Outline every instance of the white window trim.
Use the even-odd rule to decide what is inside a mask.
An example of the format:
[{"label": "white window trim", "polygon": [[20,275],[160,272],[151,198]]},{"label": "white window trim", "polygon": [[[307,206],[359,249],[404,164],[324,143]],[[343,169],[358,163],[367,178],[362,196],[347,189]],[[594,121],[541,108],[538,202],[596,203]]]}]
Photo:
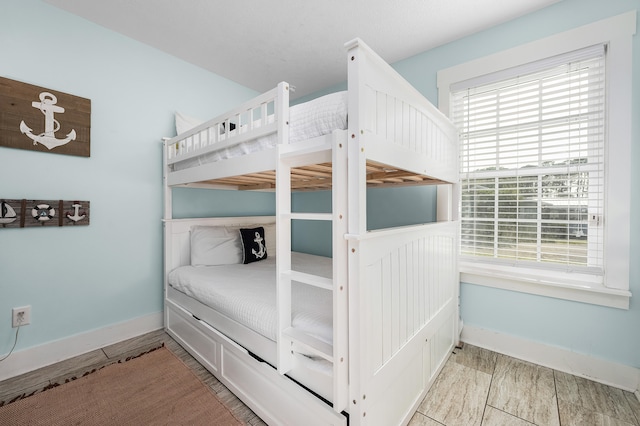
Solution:
[{"label": "white window trim", "polygon": [[574,274],[552,273],[541,274],[540,270],[524,270],[518,267],[490,266],[473,262],[459,262],[462,282],[625,309],[629,308],[629,276],[631,165],[631,136],[632,120],[631,113],[632,97],[630,88],[632,84],[632,37],[636,31],[636,10],[632,11],[462,64],[438,72],[439,108],[445,114],[449,114],[451,85],[463,81],[602,43],[608,43],[607,62],[608,120],[607,126],[609,143],[615,143],[615,149],[607,150],[607,163],[616,167],[607,167],[605,219],[606,236],[605,245],[605,280],[602,284]]}]

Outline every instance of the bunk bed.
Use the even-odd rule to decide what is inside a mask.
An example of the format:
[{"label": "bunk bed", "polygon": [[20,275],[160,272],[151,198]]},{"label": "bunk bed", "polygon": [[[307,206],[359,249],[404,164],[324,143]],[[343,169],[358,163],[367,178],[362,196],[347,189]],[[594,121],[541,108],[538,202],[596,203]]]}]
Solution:
[{"label": "bunk bed", "polygon": [[[358,38],[346,44],[348,68],[348,90],[311,101],[311,112],[303,105],[289,106],[289,87],[286,82],[224,114],[164,142],[165,217],[164,222],[165,329],[172,336],[268,424],[379,425],[407,424],[458,340],[457,213],[455,199],[458,177],[457,132],[449,120]],[[176,187],[223,188],[234,190],[275,191],[276,216],[185,219],[172,219],[172,191]],[[438,222],[368,231],[366,187],[391,187],[410,185],[438,185]],[[333,258],[320,258],[292,252],[292,221],[330,221]],[[331,213],[292,212],[291,192],[331,189]],[[246,264],[244,260],[253,236],[261,242],[266,240],[266,259]],[[206,253],[206,242],[216,246],[215,253]],[[248,287],[241,288],[242,275],[248,274]],[[312,128],[300,132],[306,118]]]}]

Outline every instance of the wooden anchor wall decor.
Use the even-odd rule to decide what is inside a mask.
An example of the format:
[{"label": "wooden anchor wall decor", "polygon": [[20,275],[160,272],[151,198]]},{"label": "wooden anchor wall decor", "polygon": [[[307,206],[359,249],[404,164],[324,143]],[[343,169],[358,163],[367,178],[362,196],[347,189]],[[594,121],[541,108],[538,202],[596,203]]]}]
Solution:
[{"label": "wooden anchor wall decor", "polygon": [[89,225],[90,219],[90,201],[39,200],[32,200],[0,199],[0,229],[5,228],[18,228],[44,226],[74,226]]},{"label": "wooden anchor wall decor", "polygon": [[54,153],[90,157],[91,100],[56,91],[0,77],[0,146]]}]

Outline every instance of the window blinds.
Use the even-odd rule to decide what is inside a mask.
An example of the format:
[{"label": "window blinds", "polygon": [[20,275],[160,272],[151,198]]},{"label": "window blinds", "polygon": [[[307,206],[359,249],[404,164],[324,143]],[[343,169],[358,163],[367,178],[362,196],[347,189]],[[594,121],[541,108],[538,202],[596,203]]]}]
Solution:
[{"label": "window blinds", "polygon": [[461,255],[472,259],[572,270],[602,271],[603,251],[605,123],[605,45],[593,47],[463,82],[452,88],[451,117],[458,127],[461,146]]}]

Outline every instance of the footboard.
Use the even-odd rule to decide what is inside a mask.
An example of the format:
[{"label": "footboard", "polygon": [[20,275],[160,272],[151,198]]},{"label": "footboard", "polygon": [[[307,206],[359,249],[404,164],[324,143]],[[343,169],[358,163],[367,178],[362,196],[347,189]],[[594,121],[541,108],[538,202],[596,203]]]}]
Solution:
[{"label": "footboard", "polygon": [[454,343],[457,314],[457,294],[458,278],[456,246],[457,222],[444,222],[398,229],[370,232],[363,236],[349,238],[350,286],[349,346],[350,359],[358,361],[350,364],[350,414],[357,424],[406,424],[446,360]]},{"label": "footboard", "polygon": [[395,168],[429,176],[437,180],[453,183],[458,182],[457,169],[458,153],[457,132],[452,123],[433,105],[398,73],[363,42],[357,39],[345,44],[348,50],[349,130],[352,139],[358,139],[357,149],[367,160],[391,166]]}]

